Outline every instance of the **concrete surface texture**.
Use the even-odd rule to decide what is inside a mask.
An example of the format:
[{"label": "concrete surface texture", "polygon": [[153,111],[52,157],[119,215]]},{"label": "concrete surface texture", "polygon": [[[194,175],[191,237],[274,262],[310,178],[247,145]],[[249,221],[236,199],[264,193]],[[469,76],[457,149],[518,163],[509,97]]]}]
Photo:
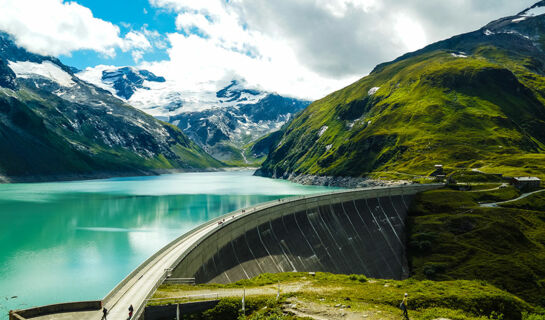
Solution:
[{"label": "concrete surface texture", "polygon": [[[146,301],[167,276],[166,269],[173,269],[172,278],[196,277],[198,282],[216,281],[225,282],[251,277],[262,272],[301,271],[327,271],[339,273],[361,273],[371,276],[389,278],[402,278],[407,270],[404,255],[404,226],[407,207],[412,196],[418,192],[437,188],[442,185],[412,185],[401,187],[388,187],[342,191],[319,195],[300,197],[264,203],[252,208],[236,211],[206,223],[175,240],[157,252],[128,276],[103,299],[103,304],[109,311],[108,320],[125,320],[128,316],[128,307],[132,304],[135,311],[133,318],[137,319],[143,312]],[[95,311],[67,312],[39,316],[31,319],[101,319],[102,310]]]},{"label": "concrete surface texture", "polygon": [[256,276],[264,272],[313,271],[322,271],[347,274],[364,274],[369,277],[401,279],[409,275],[405,253],[405,224],[408,207],[414,194],[430,186],[411,186],[405,187],[367,189],[326,196],[310,197],[285,202],[279,201],[277,205],[250,214],[233,221],[229,221],[213,234],[206,238],[182,260],[172,273],[172,277],[195,277],[197,283],[227,283]]}]

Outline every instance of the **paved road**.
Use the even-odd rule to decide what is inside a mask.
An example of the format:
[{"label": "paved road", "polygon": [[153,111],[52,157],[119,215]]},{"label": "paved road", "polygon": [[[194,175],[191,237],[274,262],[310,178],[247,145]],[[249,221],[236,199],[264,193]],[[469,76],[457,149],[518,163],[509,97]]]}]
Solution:
[{"label": "paved road", "polygon": [[[164,274],[166,266],[171,266],[180,256],[185,251],[196,241],[213,229],[220,227],[216,222],[210,222],[203,227],[195,231],[187,237],[172,246],[155,259],[151,261],[143,268],[115,294],[105,302],[106,308],[110,311],[108,315],[108,320],[125,320],[128,316],[128,307],[132,304],[135,310],[142,306],[148,294],[154,287]],[[54,319],[58,320],[71,319],[80,319],[84,320],[91,319],[99,320],[102,316],[102,310],[85,312],[62,313],[33,318],[31,319]]]},{"label": "paved road", "polygon": [[485,203],[479,205],[482,207],[496,207],[499,205],[503,204],[517,201],[525,198],[534,194],[539,193],[545,191],[545,189],[541,189],[533,192],[527,193],[525,193],[518,197],[517,198],[505,201],[490,203]]}]

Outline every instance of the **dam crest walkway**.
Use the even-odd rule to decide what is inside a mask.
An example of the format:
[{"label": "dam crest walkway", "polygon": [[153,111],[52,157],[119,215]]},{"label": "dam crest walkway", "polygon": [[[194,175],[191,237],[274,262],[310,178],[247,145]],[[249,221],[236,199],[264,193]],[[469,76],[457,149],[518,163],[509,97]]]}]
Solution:
[{"label": "dam crest walkway", "polygon": [[[317,205],[322,201],[330,202],[334,199],[350,199],[380,197],[395,195],[413,195],[419,192],[439,188],[442,184],[415,185],[363,188],[337,191],[321,194],[291,197],[259,204],[253,207],[237,210],[207,222],[176,239],[161,249],[143,263],[116,286],[101,302],[109,311],[107,320],[125,320],[128,316],[128,306],[133,305],[135,311],[132,319],[138,319],[143,312],[147,301],[163,281],[183,262],[186,257],[197,267],[202,266],[207,260],[194,259],[195,252],[200,252],[198,246],[218,236],[220,230],[230,230],[229,225],[245,224],[261,214],[261,218],[272,210],[286,211],[290,206],[296,207]],[[62,320],[67,319],[97,320],[102,317],[102,310],[97,309],[96,300],[93,311],[75,311],[80,303],[83,310],[87,302],[77,302],[69,304],[61,304],[17,311],[10,315],[10,320],[37,319],[44,320],[55,319]]]}]

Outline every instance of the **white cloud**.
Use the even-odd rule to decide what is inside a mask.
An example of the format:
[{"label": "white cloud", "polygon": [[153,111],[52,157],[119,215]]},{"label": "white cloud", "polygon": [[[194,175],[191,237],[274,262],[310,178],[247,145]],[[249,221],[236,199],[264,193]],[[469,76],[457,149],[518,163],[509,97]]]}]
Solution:
[{"label": "white cloud", "polygon": [[125,36],[125,41],[122,42],[121,47],[122,51],[127,51],[132,49],[136,49],[145,50],[151,49],[151,44],[143,33],[134,31],[129,31]]},{"label": "white cloud", "polygon": [[136,63],[140,62],[143,58],[144,52],[140,50],[133,50],[131,53],[131,55],[133,59],[134,62]]},{"label": "white cloud", "polygon": [[497,18],[516,13],[532,4],[535,0],[512,1],[508,0],[455,0],[447,1],[411,0],[406,1],[388,0],[225,0],[150,0],[151,5],[177,13],[176,26],[181,33],[170,34],[169,39],[172,47],[168,52],[171,60],[144,65],[169,78],[175,77],[182,85],[193,87],[231,77],[240,77],[262,89],[298,97],[316,99],[363,76],[379,63],[391,60],[406,52],[416,50],[430,43],[464,32],[472,31]]},{"label": "white cloud", "polygon": [[179,87],[185,90],[217,90],[233,79],[244,79],[249,85],[263,90],[276,92],[285,95],[312,99],[320,97],[325,93],[343,86],[356,79],[355,77],[342,77],[338,79],[325,78],[300,63],[289,42],[246,28],[236,8],[220,0],[196,1],[176,0],[152,0],[151,4],[177,11],[176,28],[183,33],[173,33],[168,36],[171,47],[168,51],[169,61],[145,63],[141,66],[177,82]]},{"label": "white cloud", "polygon": [[18,45],[34,53],[53,56],[64,55],[70,55],[73,51],[85,49],[93,50],[110,57],[115,56],[115,49],[120,48],[124,51],[128,51],[134,48],[141,50],[149,48],[150,44],[142,33],[136,32],[129,32],[125,37],[121,37],[119,27],[109,22],[94,17],[90,9],[73,2],[69,2],[61,0],[0,0],[0,30],[11,34]]},{"label": "white cloud", "polygon": [[274,0],[232,0],[233,6],[237,8],[242,21],[246,23],[249,29],[291,41],[292,47],[301,63],[325,76],[336,78],[349,75],[363,75],[368,72],[377,64],[391,60],[406,52],[415,50],[427,44],[458,34],[475,30],[491,21],[503,16],[515,14],[537,0],[459,0],[441,1],[419,0],[375,0]]}]

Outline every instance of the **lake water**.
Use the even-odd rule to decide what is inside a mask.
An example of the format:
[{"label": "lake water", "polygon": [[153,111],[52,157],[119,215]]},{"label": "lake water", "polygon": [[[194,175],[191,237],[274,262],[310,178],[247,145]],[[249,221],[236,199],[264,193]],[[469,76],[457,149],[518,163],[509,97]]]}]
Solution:
[{"label": "lake water", "polygon": [[288,196],[324,192],[334,188],[299,185],[286,181],[252,176],[252,171],[233,171],[209,173],[185,173],[148,177],[140,177],[68,182],[0,185],[0,304],[0,311],[3,319],[9,309],[16,309],[59,302],[101,299],[120,281],[136,267],[159,249],[182,234],[205,222],[218,216],[247,206]]}]

